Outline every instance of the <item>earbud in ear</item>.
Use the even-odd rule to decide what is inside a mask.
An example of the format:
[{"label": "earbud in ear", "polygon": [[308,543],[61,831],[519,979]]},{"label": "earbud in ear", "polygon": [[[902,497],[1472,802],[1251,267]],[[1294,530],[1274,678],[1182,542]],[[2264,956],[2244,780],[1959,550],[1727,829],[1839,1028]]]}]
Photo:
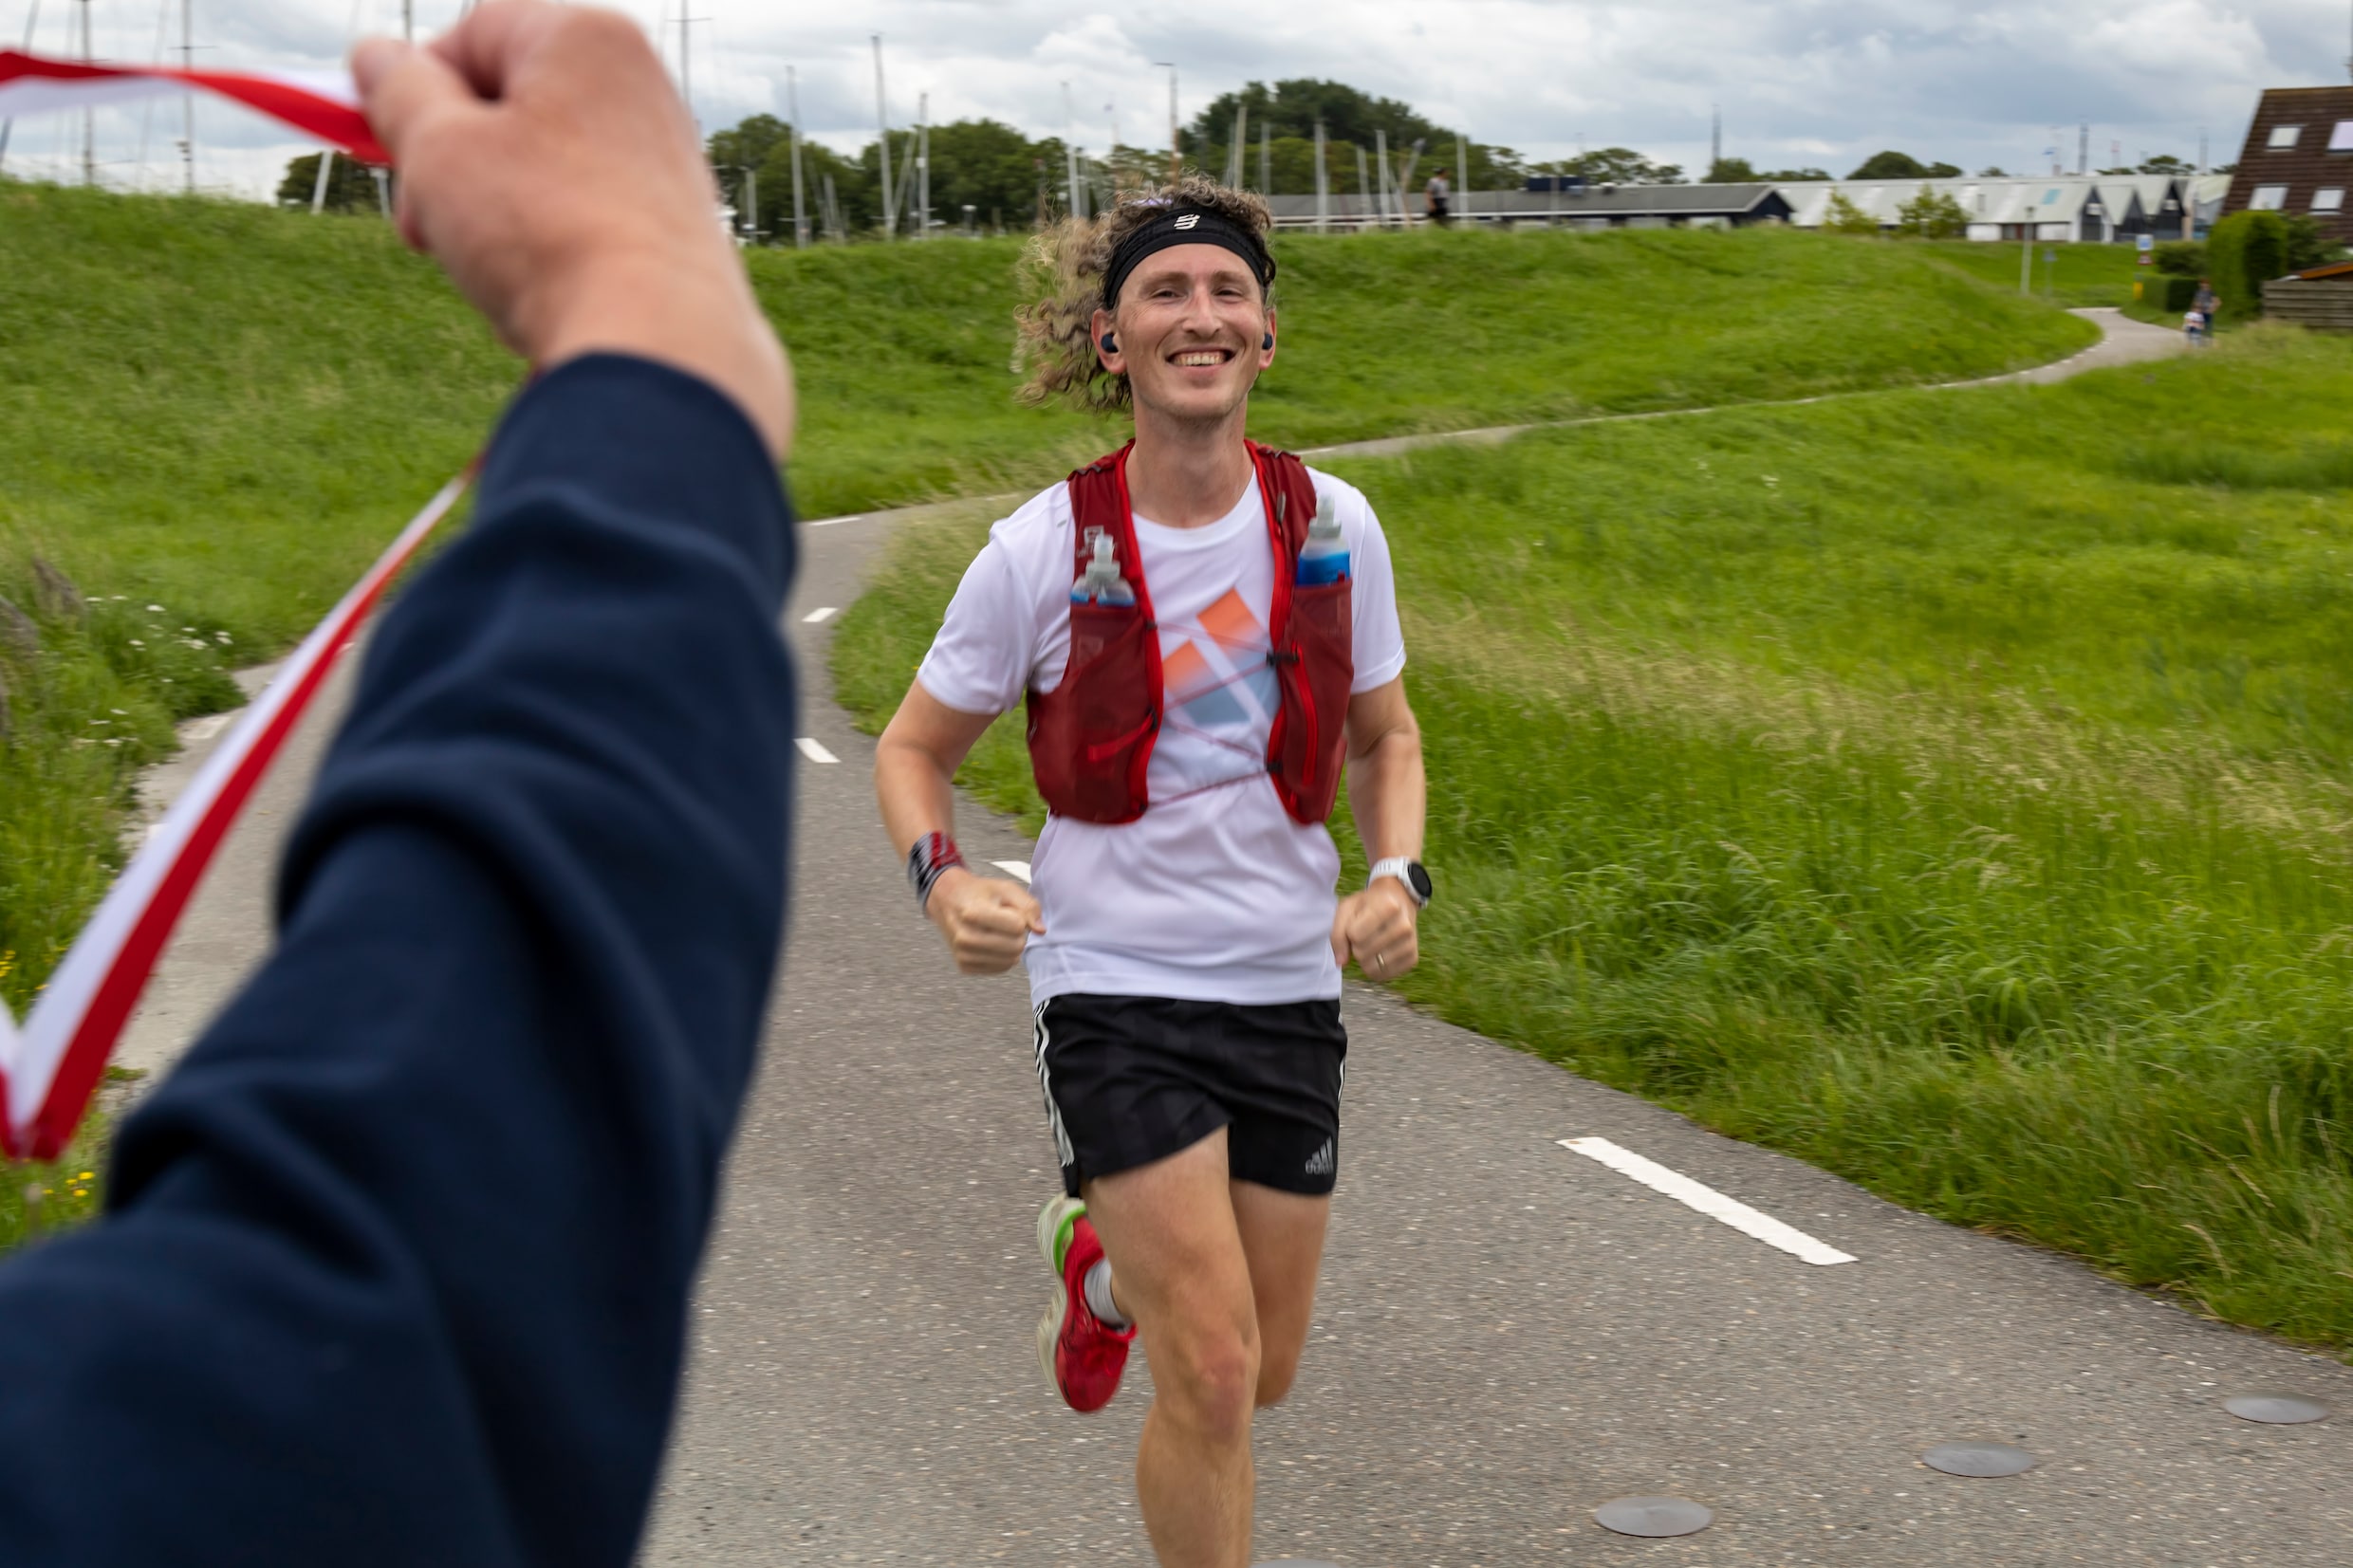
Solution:
[{"label": "earbud in ear", "polygon": [[1118,352],[1115,335],[1111,333],[1105,333],[1099,341],[1102,352],[1107,355]]},{"label": "earbud in ear", "polygon": [[1262,348],[1271,350],[1274,346],[1274,335],[1269,331],[1265,334],[1262,341]]}]

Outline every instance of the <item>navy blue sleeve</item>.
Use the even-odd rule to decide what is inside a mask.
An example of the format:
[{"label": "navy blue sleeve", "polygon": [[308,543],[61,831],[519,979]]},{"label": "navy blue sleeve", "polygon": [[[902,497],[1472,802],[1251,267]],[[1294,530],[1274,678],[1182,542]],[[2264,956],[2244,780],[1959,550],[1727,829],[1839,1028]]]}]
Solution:
[{"label": "navy blue sleeve", "polygon": [[404,593],[373,637],[356,700],[287,856],[276,953],[120,1134],[108,1217],[0,1267],[0,1561],[15,1568],[176,1564],[623,1567],[639,1539],[676,1393],[689,1289],[712,1213],[720,1162],[749,1080],[784,921],[792,682],[776,620],[793,563],[789,511],[772,463],[739,410],[705,383],[645,361],[605,355],[563,366],[517,400],[491,446],[472,526]]}]

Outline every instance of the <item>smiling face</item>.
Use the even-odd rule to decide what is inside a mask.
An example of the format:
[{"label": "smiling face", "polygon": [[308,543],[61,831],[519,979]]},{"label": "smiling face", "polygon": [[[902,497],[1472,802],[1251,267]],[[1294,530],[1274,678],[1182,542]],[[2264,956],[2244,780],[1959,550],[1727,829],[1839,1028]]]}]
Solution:
[{"label": "smiling face", "polygon": [[[1220,245],[1177,245],[1148,256],[1123,282],[1115,312],[1095,311],[1093,332],[1105,368],[1127,376],[1138,412],[1193,422],[1224,420],[1241,411],[1258,376],[1271,363],[1276,350],[1262,345],[1276,324],[1258,281],[1243,259]],[[1116,335],[1117,351],[1102,353],[1100,344],[1105,332]]]}]

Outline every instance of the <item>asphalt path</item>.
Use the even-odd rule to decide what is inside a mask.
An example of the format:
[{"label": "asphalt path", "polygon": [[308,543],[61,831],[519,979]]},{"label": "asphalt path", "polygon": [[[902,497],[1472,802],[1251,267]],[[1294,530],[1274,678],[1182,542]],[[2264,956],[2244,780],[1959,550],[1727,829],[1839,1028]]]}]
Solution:
[{"label": "asphalt path", "polygon": [[[1352,1044],[1338,1202],[1307,1359],[1292,1399],[1259,1423],[1259,1554],[1373,1568],[1502,1568],[1525,1562],[2326,1565],[2353,1562],[2353,1369],[2208,1322],[2036,1249],[1955,1228],[1413,1011],[1380,989],[1351,985],[1344,1009]],[[870,799],[871,746],[826,695],[827,610],[847,606],[888,532],[971,509],[970,504],[807,527],[802,578],[786,618],[806,689],[801,732],[836,762],[807,761],[798,775],[793,925],[763,1055],[695,1311],[691,1372],[643,1560],[647,1564],[1149,1564],[1128,1478],[1149,1367],[1098,1417],[1063,1411],[1035,1365],[1033,1328],[1050,1283],[1029,1238],[1036,1207],[1056,1190],[1020,977],[959,978],[913,906]],[[172,950],[134,1038],[144,1062],[161,1065],[267,947],[262,890],[328,715],[322,714],[225,854]],[[1808,1264],[1566,1148],[1559,1140],[1601,1136],[1854,1255],[1838,1265]],[[1680,1495],[1715,1510],[1713,1528],[1677,1540],[1639,1541],[1603,1532],[1590,1510],[1628,1495]],[[2026,1448],[2039,1466],[2010,1480],[1959,1480],[1918,1463],[1932,1444],[1984,1438]],[[2252,1426],[2224,1412],[2221,1399],[2255,1388],[2310,1394],[2339,1412],[2313,1426]],[[1016,827],[964,801],[958,837],[974,861],[1027,859]]]}]

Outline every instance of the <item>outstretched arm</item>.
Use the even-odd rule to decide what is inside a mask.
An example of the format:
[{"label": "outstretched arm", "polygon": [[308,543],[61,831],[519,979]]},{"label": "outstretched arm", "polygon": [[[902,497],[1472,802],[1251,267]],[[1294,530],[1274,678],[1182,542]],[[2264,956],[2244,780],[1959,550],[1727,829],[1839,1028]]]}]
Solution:
[{"label": "outstretched arm", "polygon": [[775,620],[791,570],[789,517],[773,465],[790,420],[782,360],[706,207],[707,176],[690,127],[643,40],[615,19],[519,0],[492,0],[430,56],[391,46],[360,62],[376,124],[402,162],[406,225],[546,377],[517,401],[490,449],[474,524],[386,616],[282,874],[278,950],[120,1133],[107,1218],[0,1267],[0,1562],[78,1568],[216,1563],[350,1568],[622,1568],[634,1557],[676,1391],[687,1296],[761,1024],[782,926],[792,684]]}]

